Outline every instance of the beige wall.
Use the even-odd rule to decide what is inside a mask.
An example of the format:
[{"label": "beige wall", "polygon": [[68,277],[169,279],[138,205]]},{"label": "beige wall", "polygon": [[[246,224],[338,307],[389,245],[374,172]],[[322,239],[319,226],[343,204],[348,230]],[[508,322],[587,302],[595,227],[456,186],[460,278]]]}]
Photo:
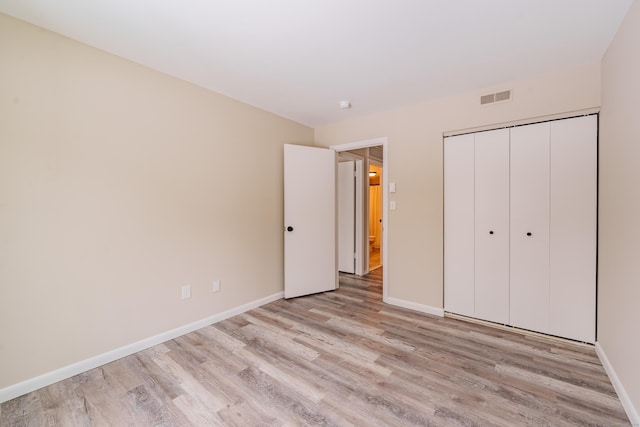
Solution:
[{"label": "beige wall", "polygon": [[[388,292],[391,297],[433,307],[443,307],[443,154],[442,150],[443,132],[496,124],[600,106],[600,64],[593,64],[571,71],[524,81],[516,81],[490,88],[365,117],[348,120],[317,128],[315,132],[315,143],[319,146],[328,146],[387,136],[389,145],[384,167],[389,181],[397,183],[397,192],[389,196],[397,201],[397,211],[389,211],[388,228],[389,261],[385,266],[389,275]],[[479,95],[513,88],[513,100],[506,103],[479,107]]]},{"label": "beige wall", "polygon": [[[0,14],[0,389],[52,370],[207,317],[283,290],[283,202],[282,149],[284,143],[313,143],[313,130]],[[180,301],[180,286],[192,284],[192,299]],[[213,295],[211,288],[213,279],[222,279],[222,292]]]},{"label": "beige wall", "polygon": [[640,187],[640,110],[638,104],[640,96],[640,5],[636,0],[632,5],[619,31],[604,57],[602,65],[602,112],[600,120],[599,229],[598,340],[637,411],[640,411],[640,309]]}]

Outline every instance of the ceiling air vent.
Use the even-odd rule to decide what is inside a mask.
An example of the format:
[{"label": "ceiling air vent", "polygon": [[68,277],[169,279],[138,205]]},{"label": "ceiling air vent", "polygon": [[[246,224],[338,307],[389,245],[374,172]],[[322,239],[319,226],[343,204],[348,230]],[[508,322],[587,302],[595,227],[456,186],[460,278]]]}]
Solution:
[{"label": "ceiling air vent", "polygon": [[480,101],[481,105],[483,105],[495,102],[495,94],[491,94],[487,95],[481,96]]},{"label": "ceiling air vent", "polygon": [[511,90],[507,90],[509,91],[504,91],[496,93],[484,95],[480,97],[480,104],[483,105],[500,102],[505,102],[511,100]]},{"label": "ceiling air vent", "polygon": [[506,101],[510,100],[511,98],[511,91],[509,90],[507,91],[499,92],[495,94],[495,102]]}]

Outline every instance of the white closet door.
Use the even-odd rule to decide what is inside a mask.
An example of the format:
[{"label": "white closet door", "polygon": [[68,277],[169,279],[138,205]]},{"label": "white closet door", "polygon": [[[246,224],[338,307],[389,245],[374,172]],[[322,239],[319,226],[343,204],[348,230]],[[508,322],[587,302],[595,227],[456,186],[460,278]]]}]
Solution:
[{"label": "white closet door", "polygon": [[444,249],[445,310],[454,313],[470,316],[474,316],[474,136],[470,134],[445,138],[444,147],[444,196],[445,200],[444,225],[445,240]]},{"label": "white closet door", "polygon": [[475,134],[475,317],[494,322],[509,324],[509,129],[494,130]]},{"label": "white closet door", "polygon": [[597,173],[597,116],[576,118],[551,122],[550,218],[550,333],[556,335],[591,343],[595,342],[596,288],[596,269]]},{"label": "white closet door", "polygon": [[549,152],[549,138],[550,126],[549,122],[519,127],[511,129],[510,153],[511,183],[510,196],[511,218],[510,242],[511,248],[510,283],[510,322],[514,326],[549,334]]}]

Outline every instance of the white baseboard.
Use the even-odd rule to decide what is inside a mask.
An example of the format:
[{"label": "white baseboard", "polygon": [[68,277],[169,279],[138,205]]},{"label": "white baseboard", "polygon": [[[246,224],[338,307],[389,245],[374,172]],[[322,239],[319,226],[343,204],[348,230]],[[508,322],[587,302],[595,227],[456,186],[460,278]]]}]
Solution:
[{"label": "white baseboard", "polygon": [[95,368],[183,335],[226,319],[233,316],[274,301],[283,298],[283,291],[257,300],[189,324],[171,330],[93,357],[61,368],[13,385],[0,389],[0,404],[30,392]]},{"label": "white baseboard", "polygon": [[441,317],[444,317],[444,309],[426,305],[416,303],[404,300],[391,297],[387,297],[383,299],[384,303],[401,307],[424,313]]},{"label": "white baseboard", "polygon": [[596,342],[595,346],[596,352],[607,374],[615,389],[632,426],[640,426],[640,416],[637,410],[634,406],[630,398],[612,366],[599,342]]}]

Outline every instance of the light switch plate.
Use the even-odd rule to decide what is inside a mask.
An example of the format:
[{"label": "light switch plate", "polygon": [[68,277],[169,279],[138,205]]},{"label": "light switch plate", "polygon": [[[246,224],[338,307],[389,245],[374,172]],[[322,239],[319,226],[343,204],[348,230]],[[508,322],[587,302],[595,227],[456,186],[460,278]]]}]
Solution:
[{"label": "light switch plate", "polygon": [[390,184],[389,182],[389,192],[391,193],[395,193],[396,191],[396,184],[395,182],[391,182]]}]

